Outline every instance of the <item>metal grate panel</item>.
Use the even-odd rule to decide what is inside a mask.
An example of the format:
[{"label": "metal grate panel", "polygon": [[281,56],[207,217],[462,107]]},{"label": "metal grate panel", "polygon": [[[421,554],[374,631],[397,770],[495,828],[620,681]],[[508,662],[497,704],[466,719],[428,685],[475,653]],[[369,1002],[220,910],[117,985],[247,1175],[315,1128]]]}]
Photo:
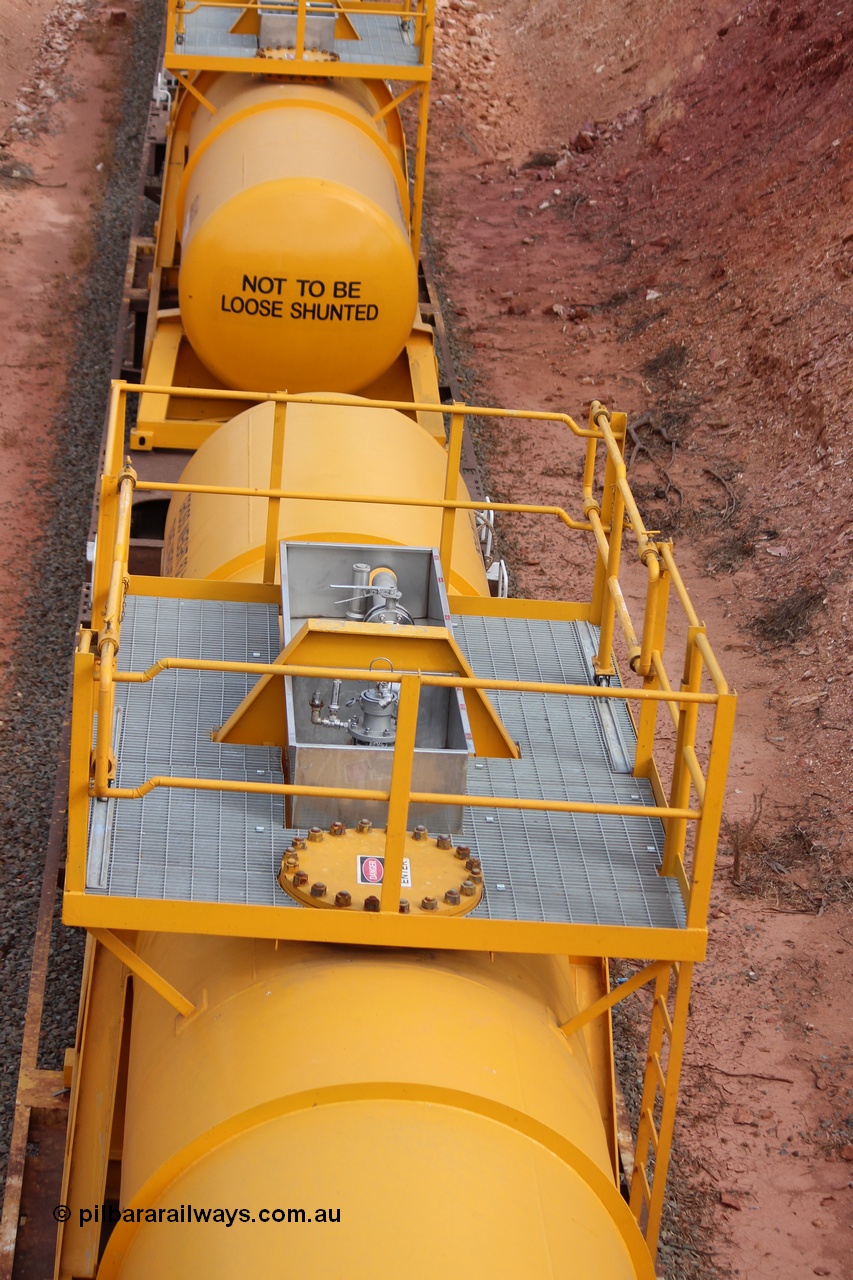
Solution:
[{"label": "metal grate panel", "polygon": [[[89,891],[111,895],[168,900],[288,905],[274,879],[288,839],[282,825],[281,797],[161,789],[138,801],[108,801],[104,807],[114,811],[107,823],[107,857],[95,847],[96,831],[90,836]],[[169,671],[145,685],[117,685],[117,784],[130,787],[154,775],[199,776],[245,781],[283,782],[278,750],[211,743],[210,736],[244,698],[255,676]],[[280,650],[277,606],[228,602],[128,598],[118,665],[125,670],[142,670],[164,655],[214,660],[270,662]]]},{"label": "metal grate panel", "polygon": [[[335,50],[341,62],[363,65],[375,64],[413,67],[419,65],[419,50],[395,16],[384,14],[353,15],[349,16],[360,40],[335,41]],[[229,31],[242,12],[241,8],[201,8],[186,14],[184,43],[176,45],[172,53],[215,58],[240,58],[255,57],[259,42],[254,35],[235,35]]]},{"label": "metal grate panel", "polygon": [[[684,908],[676,882],[658,875],[665,833],[657,819],[581,814],[538,813],[488,808],[467,811],[464,839],[483,863],[485,898],[473,914],[492,919],[680,928],[685,925]],[[650,784],[614,767],[612,734],[633,747],[634,729],[626,703],[589,699],[502,692],[490,695],[512,737],[522,745],[521,761],[471,761],[467,786],[470,794],[569,799],[589,803],[655,804]],[[478,676],[582,684],[590,681],[592,656],[597,646],[597,631],[588,624],[515,619],[459,617],[454,620],[455,635]]]},{"label": "metal grate panel", "polygon": [[[486,894],[473,915],[486,919],[684,928],[684,909],[676,883],[657,874],[663,851],[663,825],[656,819],[483,808],[467,812],[463,839],[482,860]],[[291,833],[284,829],[281,798],[162,789],[140,800],[92,804],[88,892],[116,896],[301,908],[281,892],[274,878]],[[522,745],[521,761],[471,760],[468,772],[468,793],[640,805],[654,803],[650,785],[625,771],[624,759],[633,747],[634,729],[626,704],[540,694],[496,693],[491,696],[510,733]],[[118,785],[130,787],[157,773],[281,783],[280,754],[273,749],[211,744],[210,735],[242,700],[255,677],[214,673],[166,672],[148,684],[117,686]],[[272,605],[130,597],[122,630],[121,668],[142,670],[164,655],[222,660],[271,661],[279,651],[278,609]],[[456,637],[478,676],[587,684],[598,634],[589,624],[459,616],[453,620]]]}]

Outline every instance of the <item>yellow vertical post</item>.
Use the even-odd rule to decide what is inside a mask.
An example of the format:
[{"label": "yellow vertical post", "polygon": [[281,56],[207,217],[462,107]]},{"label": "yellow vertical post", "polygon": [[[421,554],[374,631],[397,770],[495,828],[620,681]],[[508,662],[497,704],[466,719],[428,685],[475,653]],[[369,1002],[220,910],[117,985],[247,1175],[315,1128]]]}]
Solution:
[{"label": "yellow vertical post", "polygon": [[605,569],[606,580],[600,627],[600,638],[598,654],[594,664],[597,675],[614,675],[612,652],[616,610],[615,602],[610,586],[611,579],[618,581],[621,558],[622,528],[624,517],[624,500],[620,490],[613,484],[612,489],[612,499],[610,505],[610,529],[608,557]]},{"label": "yellow vertical post", "polygon": [[384,913],[399,913],[400,895],[416,735],[420,687],[420,680],[418,674],[410,673],[402,676],[390,790],[386,834],[384,870],[380,909]]},{"label": "yellow vertical post", "polygon": [[[671,786],[670,805],[675,808],[688,808],[691,783],[690,774],[684,758],[684,748],[695,744],[699,707],[698,702],[680,704]],[[666,834],[661,872],[665,876],[675,875],[677,861],[683,856],[687,820],[683,818],[667,818],[666,823]],[[682,686],[682,692],[700,692],[702,664],[701,656],[695,644],[696,635],[705,633],[705,626],[689,627],[685,657],[685,665]]]},{"label": "yellow vertical post", "polygon": [[[605,563],[595,541],[596,551],[593,569],[593,583],[591,593],[591,620],[594,625],[600,625],[606,586]],[[593,493],[595,474],[595,467],[598,451],[598,440],[592,437],[587,440],[583,482],[584,501],[595,501]]]},{"label": "yellow vertical post", "polygon": [[[644,680],[644,690],[656,690],[662,687],[654,667],[654,654],[657,653],[662,663],[665,642],[670,586],[670,576],[662,562],[659,578],[649,585],[649,591],[654,594],[654,626],[652,638],[652,664]],[[637,777],[648,776],[652,764],[659,702],[652,698],[641,703],[638,726],[634,773]]]},{"label": "yellow vertical post", "polygon": [[706,775],[705,799],[697,826],[693,857],[693,870],[687,916],[687,928],[703,928],[707,919],[717,845],[735,716],[736,698],[733,693],[720,694],[717,704]]},{"label": "yellow vertical post", "polygon": [[71,738],[69,752],[69,794],[66,872],[66,887],[80,893],[85,890],[88,837],[90,758],[93,737],[93,723],[97,686],[95,678],[95,655],[90,651],[75,653],[73,669]]},{"label": "yellow vertical post", "polygon": [[[451,414],[447,454],[444,499],[454,502],[458,496],[458,492],[464,423],[464,413],[459,411],[462,406],[454,404]],[[449,586],[456,515],[456,508],[447,506],[442,512],[440,543],[440,557],[446,582]]]},{"label": "yellow vertical post", "polygon": [[[422,230],[429,106],[429,82],[420,86],[418,98],[418,116],[415,155],[415,169],[412,200],[411,231],[412,251],[416,264],[419,260]],[[430,6],[424,20],[424,36],[422,48],[423,61],[428,65],[431,57],[433,30],[433,14]]]},{"label": "yellow vertical post", "polygon": [[[615,534],[613,522],[613,508],[616,491],[616,480],[615,469],[612,459],[608,453],[606,459],[602,490],[601,521],[609,546]],[[606,607],[610,595],[607,587],[608,561],[599,553],[596,564],[594,597],[600,598],[598,625],[601,625],[601,617]]]},{"label": "yellow vertical post", "polygon": [[92,613],[93,625],[98,629],[108,597],[113,566],[110,552],[114,545],[117,528],[119,480],[124,452],[124,435],[127,396],[123,383],[117,381],[112,384],[109,408],[103,472],[101,477],[99,499],[98,542],[93,574]]},{"label": "yellow vertical post", "polygon": [[305,31],[307,12],[307,0],[298,0],[297,9],[297,17],[295,47],[295,57],[297,61],[304,59],[305,45]]},{"label": "yellow vertical post", "polygon": [[[275,404],[269,485],[269,489],[282,489],[282,480],[287,403],[280,401]],[[271,583],[275,581],[275,575],[281,498],[268,498],[268,505],[263,578],[264,583]]]},{"label": "yellow vertical post", "polygon": [[111,385],[104,464],[105,470],[116,479],[121,471],[125,452],[125,432],[127,399],[126,382],[114,381]]}]

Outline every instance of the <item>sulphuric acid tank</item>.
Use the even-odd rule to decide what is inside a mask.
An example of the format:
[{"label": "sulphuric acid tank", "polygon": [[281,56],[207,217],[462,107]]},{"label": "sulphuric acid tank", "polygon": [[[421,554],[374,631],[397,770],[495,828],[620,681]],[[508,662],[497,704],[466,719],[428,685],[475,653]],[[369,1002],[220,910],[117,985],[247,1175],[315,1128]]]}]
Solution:
[{"label": "sulphuric acid tank", "polygon": [[[446,452],[415,420],[395,410],[361,406],[355,398],[348,404],[287,404],[281,477],[283,488],[311,494],[319,500],[285,499],[280,504],[278,537],[282,540],[322,541],[431,547],[439,545],[441,516],[438,508],[344,501],[322,494],[439,499],[444,495]],[[266,499],[195,493],[177,496],[170,505],[166,523],[163,562],[163,575],[241,581],[262,581],[268,504]],[[200,446],[182,474],[181,481],[197,485],[270,488],[275,405],[268,401],[235,417]],[[449,588],[460,594],[489,594],[472,513],[462,511],[456,518],[452,561],[446,570]],[[460,482],[459,500],[469,498],[464,483]]]},{"label": "sulphuric acid tank", "polygon": [[[185,1021],[143,983],[135,986],[121,1192],[121,1205],[145,1207],[116,1226],[98,1273],[100,1280],[148,1280],[153,1274],[231,1280],[234,1276],[442,1280],[654,1280],[654,1268],[633,1218],[615,1185],[583,1036],[567,1041],[559,1026],[577,1010],[568,963],[561,958],[355,948],[245,940],[152,935],[140,940],[140,956],[193,1000],[198,1011]],[[232,1225],[193,1218],[218,1206],[233,1216]]]},{"label": "sulphuric acid tank", "polygon": [[224,385],[238,389],[299,392],[315,389],[349,392],[364,388],[393,363],[408,338],[417,307],[417,274],[408,233],[409,203],[404,151],[381,112],[379,90],[366,81],[278,82],[270,78],[222,75],[206,91],[215,113],[198,106],[192,123],[177,208],[181,245],[179,300],[186,336],[203,363]]}]

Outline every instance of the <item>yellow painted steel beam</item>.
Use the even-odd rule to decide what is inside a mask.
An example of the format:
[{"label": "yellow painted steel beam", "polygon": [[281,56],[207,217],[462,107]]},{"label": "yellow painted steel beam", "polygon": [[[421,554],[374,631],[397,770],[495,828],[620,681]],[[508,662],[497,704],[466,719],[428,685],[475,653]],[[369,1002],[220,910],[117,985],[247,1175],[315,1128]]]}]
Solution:
[{"label": "yellow painted steel beam", "polygon": [[[643,702],[651,700],[659,702],[674,701],[678,703],[715,706],[721,701],[716,693],[669,691],[654,689],[610,687],[507,680],[439,674],[419,670],[419,679],[424,686],[536,693]],[[235,662],[164,657],[142,672],[115,671],[115,683],[136,684],[147,683],[167,670],[205,671],[219,673],[234,673],[320,677],[328,676],[369,681],[386,680],[391,683],[399,683],[402,672],[389,671],[384,673],[370,668],[319,666],[296,664],[280,665],[256,662]],[[357,626],[368,626],[375,634],[382,624],[351,624]]]},{"label": "yellow painted steel beam", "polygon": [[691,743],[684,747],[684,760],[701,807],[704,805],[706,787],[704,778],[695,748]]},{"label": "yellow painted steel beam", "polygon": [[410,792],[414,760],[420,687],[416,676],[403,676],[401,683],[397,724],[397,738],[392,767],[386,832],[384,874],[380,900],[380,912],[398,914],[399,909]]},{"label": "yellow painted steel beam", "polygon": [[[640,960],[703,960],[707,949],[707,929],[665,929],[634,926],[586,924],[560,924],[524,921],[488,920],[469,916],[432,918],[429,913],[398,914],[324,910],[128,898],[86,893],[82,883],[69,883],[63,900],[63,921],[89,929],[134,930],[366,945],[583,956],[624,955]],[[68,866],[78,881],[81,868]]]},{"label": "yellow painted steel beam", "polygon": [[615,987],[593,1004],[580,1012],[567,1022],[561,1025],[561,1031],[569,1038],[588,1023],[614,1007],[623,1000],[637,991],[643,986],[659,977],[669,966],[669,961],[660,961],[641,970],[623,983]]},{"label": "yellow painted steel beam", "polygon": [[[662,805],[603,803],[517,797],[487,796],[411,791],[409,795],[409,803],[459,806],[473,808],[488,808],[536,812],[556,812],[640,818],[655,817],[687,821],[698,821],[702,815],[700,810]],[[103,798],[118,800],[138,800],[160,788],[243,794],[252,794],[388,801],[391,792],[379,790],[281,783],[258,783],[224,779],[154,775],[134,787],[109,786],[102,793]],[[93,794],[101,795],[94,787]]]},{"label": "yellow painted steel beam", "polygon": [[[126,974],[122,959],[90,938],[87,942],[80,1024],[71,1087],[66,1158],[58,1202],[86,1207],[101,1204],[105,1201],[117,1084],[121,1068],[121,1052],[126,996]],[[83,1277],[96,1274],[102,1225],[92,1220],[84,1224],[75,1213],[58,1231],[57,1254],[58,1264],[57,1275]]]},{"label": "yellow painted steel beam", "polygon": [[[276,403],[274,415],[269,484],[271,489],[281,486],[285,444],[286,419],[287,403]],[[277,532],[279,527],[280,499],[270,498],[268,503],[263,582],[271,584],[275,583],[276,562],[278,550]]]},{"label": "yellow painted steel beam", "polygon": [[682,605],[689,624],[695,627],[701,626],[700,621],[694,610],[691,599],[675,562],[671,544],[659,544],[659,550],[667,570],[672,578],[673,587]]},{"label": "yellow painted steel beam", "polygon": [[[604,569],[605,575],[605,588],[600,626],[599,645],[597,654],[593,661],[597,677],[610,677],[616,673],[612,653],[616,614],[620,605],[622,610],[620,618],[624,633],[626,624],[629,629],[628,634],[633,634],[618,579],[621,560],[624,514],[625,508],[622,493],[614,482],[615,465],[612,458],[608,455],[604,478],[605,504],[610,500],[611,504],[610,510],[605,506],[605,514],[611,529]],[[638,647],[634,636],[634,649]],[[615,582],[617,592],[612,588]]]},{"label": "yellow painted steel beam", "polygon": [[360,63],[341,61],[328,63],[306,58],[287,60],[238,57],[227,58],[197,54],[167,53],[162,62],[170,73],[215,71],[233,74],[319,78],[346,78],[387,80],[407,82],[430,82],[432,74],[432,68],[419,64],[401,64],[393,62]]},{"label": "yellow painted steel beam", "polygon": [[412,84],[406,90],[389,100],[380,110],[373,114],[372,119],[374,123],[377,123],[390,113],[395,110],[414,93],[418,91],[418,85]]},{"label": "yellow painted steel beam", "polygon": [[[159,384],[157,392],[143,391],[139,398],[137,420],[131,432],[131,446],[135,449],[154,447],[158,442],[158,427],[166,422],[170,398],[168,385],[173,379],[179,350],[184,329],[177,309],[159,313],[146,366],[148,380],[155,386]],[[140,442],[140,436],[145,439],[144,447]]]},{"label": "yellow painted steel beam", "polygon": [[180,1014],[186,1018],[195,1011],[195,1006],[169,983],[166,979],[138,956],[131,948],[108,929],[93,927],[88,930],[96,941],[109,951],[135,975],[149,986]]},{"label": "yellow painted steel beam", "polygon": [[202,106],[212,114],[217,110],[214,106],[185,74],[180,70],[174,70],[172,73],[182,88],[192,95]]},{"label": "yellow painted steel beam", "polygon": [[206,485],[178,482],[138,481],[137,488],[141,491],[176,493],[194,493],[224,496],[287,499],[321,502],[333,499],[337,502],[365,505],[381,505],[477,512],[488,511],[551,515],[557,517],[567,527],[576,531],[590,532],[587,522],[574,520],[561,508],[539,504],[520,504],[450,499],[435,499],[364,494],[332,494],[326,491],[311,492],[257,487]]},{"label": "yellow painted steel beam", "polygon": [[[663,664],[662,654],[666,643],[670,580],[668,573],[664,567],[651,589],[654,594],[654,625],[649,635],[644,624],[643,646],[649,645],[648,663],[644,677],[644,688],[669,690],[669,684]],[[641,706],[637,730],[637,742],[635,754],[635,776],[649,776],[657,774],[653,753],[656,736],[658,707],[653,702]],[[665,705],[675,725],[677,723],[677,712],[673,703]]]},{"label": "yellow painted steel beam", "polygon": [[706,635],[704,631],[696,635],[696,645],[702,655],[710,676],[718,693],[725,694],[729,693],[729,687]]},{"label": "yellow painted steel beam", "polygon": [[130,575],[129,596],[154,597],[243,602],[250,603],[280,604],[281,590],[279,584],[270,584],[230,581],[213,581],[209,579],[171,578],[137,575]]},{"label": "yellow painted steel beam", "polygon": [[439,550],[442,566],[451,566],[456,513],[455,503],[457,498],[460,479],[460,469],[464,424],[464,413],[459,411],[465,407],[455,403],[451,406],[449,439],[447,445],[444,498],[445,504],[442,516]]},{"label": "yellow painted steel beam", "polygon": [[554,600],[539,600],[521,597],[512,598],[467,596],[450,596],[451,615],[487,617],[522,618],[561,621],[591,621],[591,603]]},{"label": "yellow painted steel beam", "polygon": [[[582,1029],[584,1043],[588,1054],[601,1116],[606,1131],[614,1179],[618,1181],[620,1153],[617,1126],[618,1108],[614,1067],[612,1021],[607,1017],[594,1021],[588,1021]],[[609,989],[608,961],[605,957],[587,958],[569,956],[568,961],[578,1009],[595,1004]]]},{"label": "yellow painted steel beam", "polygon": [[715,717],[706,775],[706,791],[701,818],[697,826],[694,845],[691,895],[688,907],[688,924],[706,920],[709,909],[713,875],[734,726],[736,703],[736,695],[728,694],[721,697]]},{"label": "yellow painted steel beam", "polygon": [[245,745],[279,746],[283,751],[287,745],[287,731],[285,718],[284,677],[277,675],[264,675],[254,684],[246,696],[222,725],[211,733],[211,741],[218,743],[237,743]]},{"label": "yellow painted steel beam", "polygon": [[[228,401],[243,401],[248,404],[276,402],[341,405],[358,410],[384,408],[407,412],[447,412],[447,406],[433,402],[427,403],[359,398],[333,393],[291,393],[258,391],[220,390],[205,388],[131,383],[123,380],[115,380],[112,385],[115,392],[157,394],[180,398]],[[465,416],[488,417],[511,421],[552,422],[563,425],[579,439],[606,440],[603,431],[595,427],[582,428],[568,415],[560,412],[465,405]]]},{"label": "yellow painted steel beam", "polygon": [[120,643],[120,626],[128,583],[127,566],[133,491],[137,474],[128,465],[119,478],[115,528],[115,542],[112,555],[110,579],[103,611],[103,623],[98,632],[97,645],[100,663],[99,680],[97,734],[95,754],[95,786],[100,791],[106,789],[115,764],[111,749],[115,684],[113,678],[114,666]]}]

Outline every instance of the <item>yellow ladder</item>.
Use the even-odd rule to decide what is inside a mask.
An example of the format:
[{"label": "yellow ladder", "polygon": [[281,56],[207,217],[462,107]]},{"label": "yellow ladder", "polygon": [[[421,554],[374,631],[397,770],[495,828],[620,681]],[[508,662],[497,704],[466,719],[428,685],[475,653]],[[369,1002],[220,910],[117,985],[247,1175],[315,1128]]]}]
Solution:
[{"label": "yellow ladder", "polygon": [[688,1014],[693,963],[675,961],[661,973],[655,983],[649,1042],[630,1191],[630,1207],[643,1232],[652,1258],[656,1255],[672,1141]]}]

